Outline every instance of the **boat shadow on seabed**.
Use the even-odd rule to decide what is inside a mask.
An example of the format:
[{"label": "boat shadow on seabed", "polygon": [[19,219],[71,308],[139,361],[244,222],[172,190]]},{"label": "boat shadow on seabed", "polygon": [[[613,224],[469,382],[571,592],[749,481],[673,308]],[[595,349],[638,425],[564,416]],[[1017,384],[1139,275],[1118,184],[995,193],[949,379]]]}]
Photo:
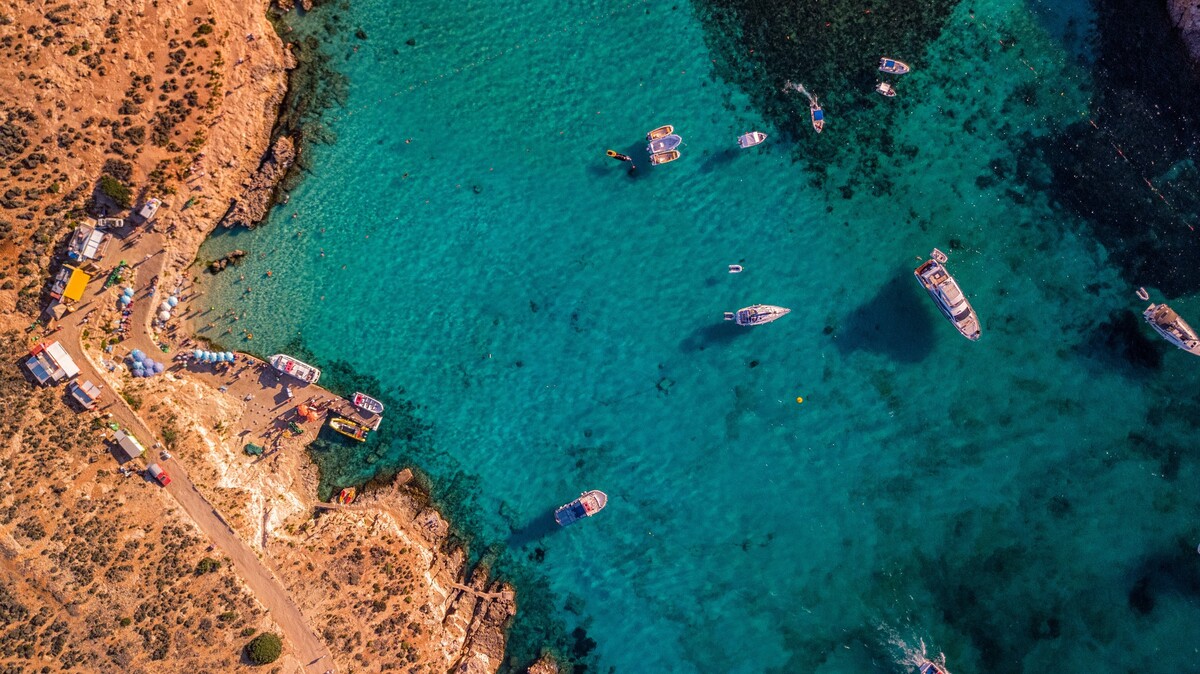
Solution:
[{"label": "boat shadow on seabed", "polygon": [[506,546],[510,549],[515,550],[542,539],[550,535],[565,530],[555,521],[554,510],[548,510],[536,516],[522,527],[512,530],[505,542]]}]

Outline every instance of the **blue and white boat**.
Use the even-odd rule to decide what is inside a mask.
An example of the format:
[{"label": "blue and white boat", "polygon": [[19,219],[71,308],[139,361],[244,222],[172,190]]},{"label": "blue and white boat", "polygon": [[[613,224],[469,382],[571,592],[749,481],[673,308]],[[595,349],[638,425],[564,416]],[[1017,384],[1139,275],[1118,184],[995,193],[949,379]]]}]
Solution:
[{"label": "blue and white boat", "polygon": [[669,152],[676,149],[682,142],[682,138],[676,134],[671,134],[652,140],[647,147],[648,154],[653,155]]},{"label": "blue and white boat", "polygon": [[583,493],[575,500],[558,508],[555,512],[555,519],[560,526],[567,526],[587,517],[594,515],[604,508],[607,503],[607,494],[598,490],[592,490]]},{"label": "blue and white boat", "polygon": [[897,75],[902,75],[910,72],[911,68],[903,62],[885,57],[881,57],[879,65],[879,70],[886,73]]}]

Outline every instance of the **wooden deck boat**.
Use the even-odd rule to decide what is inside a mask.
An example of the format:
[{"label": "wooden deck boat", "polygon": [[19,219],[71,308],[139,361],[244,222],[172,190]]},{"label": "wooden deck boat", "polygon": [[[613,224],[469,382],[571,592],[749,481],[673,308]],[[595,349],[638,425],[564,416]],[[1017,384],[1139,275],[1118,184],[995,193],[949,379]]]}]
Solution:
[{"label": "wooden deck boat", "polygon": [[653,130],[647,134],[647,141],[653,141],[671,134],[674,132],[673,126],[668,124],[668,125],[661,126]]},{"label": "wooden deck boat", "polygon": [[650,155],[650,161],[652,165],[658,165],[668,163],[678,159],[681,155],[677,149]]}]

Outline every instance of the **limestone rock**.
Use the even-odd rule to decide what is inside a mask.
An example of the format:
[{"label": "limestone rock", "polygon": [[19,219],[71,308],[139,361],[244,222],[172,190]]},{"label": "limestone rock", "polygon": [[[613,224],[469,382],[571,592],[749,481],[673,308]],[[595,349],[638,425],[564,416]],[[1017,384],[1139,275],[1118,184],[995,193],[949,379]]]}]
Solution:
[{"label": "limestone rock", "polygon": [[292,138],[281,135],[264,158],[258,169],[243,185],[242,196],[235,200],[220,222],[226,228],[239,226],[253,228],[265,217],[268,209],[271,205],[278,184],[282,180],[295,158],[295,150]]},{"label": "limestone rock", "polygon": [[543,655],[539,660],[529,667],[526,674],[559,674],[559,668],[555,660],[547,655]]},{"label": "limestone rock", "polygon": [[1200,0],[1167,0],[1168,10],[1173,23],[1180,31],[1184,44],[1194,61],[1200,62]]}]

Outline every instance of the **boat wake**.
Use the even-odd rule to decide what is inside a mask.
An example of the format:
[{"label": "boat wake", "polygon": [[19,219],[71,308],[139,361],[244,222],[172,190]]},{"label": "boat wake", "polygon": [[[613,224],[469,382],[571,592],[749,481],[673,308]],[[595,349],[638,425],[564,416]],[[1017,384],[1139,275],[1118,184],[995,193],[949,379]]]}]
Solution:
[{"label": "boat wake", "polygon": [[809,100],[810,104],[815,102],[815,97],[807,91],[803,85],[794,83],[790,81],[786,81],[783,87],[783,91],[795,91],[804,95]]},{"label": "boat wake", "polygon": [[902,636],[900,631],[886,624],[880,624],[878,628],[886,651],[897,665],[915,673],[925,662],[933,662],[943,671],[949,673],[945,666],[945,655],[939,652],[930,655],[923,638],[915,637],[915,644]]}]

